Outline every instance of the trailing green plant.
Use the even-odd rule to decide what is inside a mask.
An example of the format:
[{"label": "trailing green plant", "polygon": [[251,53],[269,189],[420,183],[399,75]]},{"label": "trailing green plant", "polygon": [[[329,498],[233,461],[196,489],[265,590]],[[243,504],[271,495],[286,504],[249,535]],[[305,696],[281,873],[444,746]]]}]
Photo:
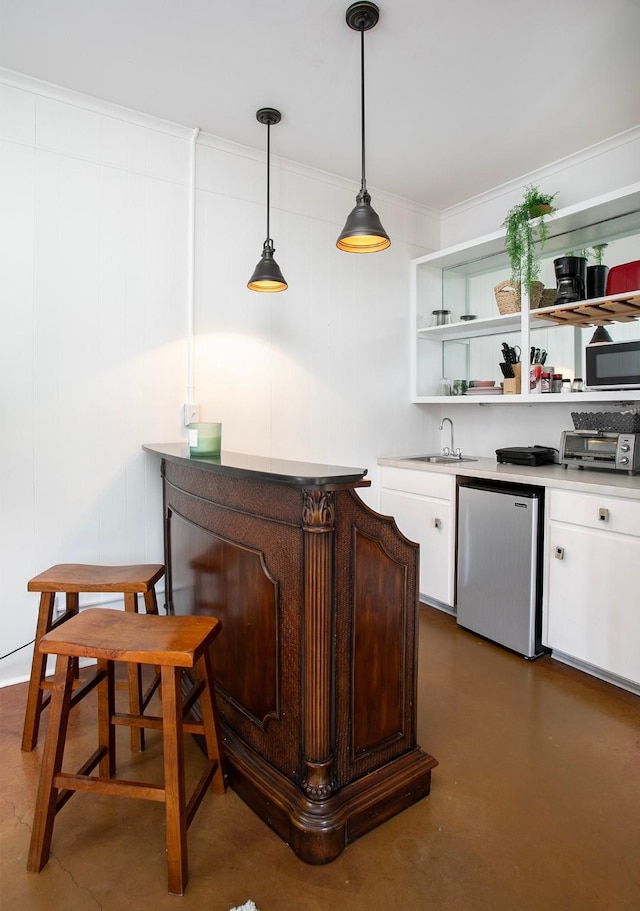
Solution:
[{"label": "trailing green plant", "polygon": [[530,294],[533,283],[539,278],[540,266],[535,254],[535,243],[539,242],[540,250],[544,248],[548,235],[547,217],[556,211],[552,201],[558,193],[550,194],[542,193],[537,186],[526,186],[523,201],[509,210],[503,224],[506,229],[505,249],[509,257],[512,271],[511,281],[515,284],[524,284]]}]

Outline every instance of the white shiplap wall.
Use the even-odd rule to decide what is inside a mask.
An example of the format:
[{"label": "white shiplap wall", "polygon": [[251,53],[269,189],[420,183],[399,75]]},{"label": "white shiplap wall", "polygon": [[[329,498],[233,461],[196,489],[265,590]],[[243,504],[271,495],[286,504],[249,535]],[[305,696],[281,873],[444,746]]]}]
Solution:
[{"label": "white shiplap wall", "polygon": [[[175,441],[186,435],[179,414],[187,393],[189,161],[191,131],[0,70],[0,289],[2,356],[0,411],[0,655],[33,638],[38,596],[26,593],[27,579],[53,563],[72,561],[114,563],[162,560],[161,499],[157,461],[141,452],[141,443]],[[272,132],[272,230],[279,262],[291,288],[282,295],[259,295],[246,290],[246,282],[261,252],[265,227],[265,154],[202,136],[197,146],[194,377],[202,420],[222,420],[224,448],[284,457],[367,467],[375,482],[377,455],[420,449],[433,433],[434,417],[408,402],[408,259],[439,245],[437,214],[373,191],[375,205],[394,241],[390,250],[374,257],[349,256],[336,251],[335,238],[354,201],[357,186],[277,159],[277,131]],[[30,647],[0,662],[0,685],[26,678],[30,667]],[[258,150],[264,143],[263,129],[256,124]],[[363,494],[375,504],[375,491]]]}]

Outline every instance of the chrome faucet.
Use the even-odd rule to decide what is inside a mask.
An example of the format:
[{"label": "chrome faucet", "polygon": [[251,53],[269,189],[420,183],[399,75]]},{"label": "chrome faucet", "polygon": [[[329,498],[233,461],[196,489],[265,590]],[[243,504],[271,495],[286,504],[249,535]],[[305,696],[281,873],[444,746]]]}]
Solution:
[{"label": "chrome faucet", "polygon": [[444,417],[441,422],[439,428],[442,432],[445,422],[448,422],[450,426],[451,440],[451,447],[443,447],[443,453],[445,456],[452,455],[461,458],[462,452],[460,448],[454,449],[454,428],[453,421],[448,417]]}]

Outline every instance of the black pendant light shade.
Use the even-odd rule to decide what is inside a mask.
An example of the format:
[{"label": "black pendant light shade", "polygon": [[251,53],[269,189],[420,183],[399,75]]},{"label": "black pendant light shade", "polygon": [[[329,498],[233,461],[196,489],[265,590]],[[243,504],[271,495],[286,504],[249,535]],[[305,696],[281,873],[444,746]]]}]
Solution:
[{"label": "black pendant light shade", "polygon": [[356,197],[356,205],[347,218],[345,225],[337,241],[337,247],[345,252],[360,253],[376,252],[385,249],[390,246],[390,240],[383,227],[377,214],[370,204],[371,197],[363,187]]},{"label": "black pendant light shade", "polygon": [[613,340],[606,328],[603,326],[598,326],[595,331],[589,343],[590,345],[597,344],[611,343]]},{"label": "black pendant light shade", "polygon": [[250,290],[262,292],[276,292],[286,290],[288,286],[274,257],[275,248],[270,237],[270,224],[269,220],[270,208],[270,129],[271,125],[279,123],[281,119],[280,111],[270,108],[261,108],[256,113],[256,117],[259,122],[267,126],[267,230],[261,257],[247,285]]},{"label": "black pendant light shade", "polygon": [[371,206],[371,198],[366,186],[365,161],[365,91],[364,68],[364,32],[374,27],[378,21],[379,11],[377,5],[371,2],[357,2],[350,5],[346,13],[346,21],[350,28],[361,32],[361,142],[362,166],[361,187],[356,199],[356,205],[347,218],[345,225],[336,243],[337,247],[345,252],[360,253],[378,252],[390,246],[391,241],[383,227],[378,215]]},{"label": "black pendant light shade", "polygon": [[256,266],[247,286],[250,290],[265,292],[275,292],[285,290],[288,286],[277,263],[273,258],[274,250],[273,243],[269,237],[264,243],[261,258]]}]

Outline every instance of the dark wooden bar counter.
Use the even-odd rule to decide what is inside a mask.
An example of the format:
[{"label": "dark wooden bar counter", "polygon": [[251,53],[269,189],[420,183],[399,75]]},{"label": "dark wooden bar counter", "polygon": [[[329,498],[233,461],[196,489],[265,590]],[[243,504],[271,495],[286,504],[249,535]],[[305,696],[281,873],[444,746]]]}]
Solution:
[{"label": "dark wooden bar counter", "polygon": [[347,844],[429,793],[432,768],[438,763],[416,744],[417,608],[418,546],[401,536],[392,519],[375,513],[360,500],[355,488],[367,485],[366,470],[284,461],[225,452],[214,458],[190,458],[186,443],[143,446],[160,459],[163,490],[168,612],[213,614],[222,620],[222,631],[213,650],[217,695],[232,788],[308,864],[324,864],[336,858]]}]

